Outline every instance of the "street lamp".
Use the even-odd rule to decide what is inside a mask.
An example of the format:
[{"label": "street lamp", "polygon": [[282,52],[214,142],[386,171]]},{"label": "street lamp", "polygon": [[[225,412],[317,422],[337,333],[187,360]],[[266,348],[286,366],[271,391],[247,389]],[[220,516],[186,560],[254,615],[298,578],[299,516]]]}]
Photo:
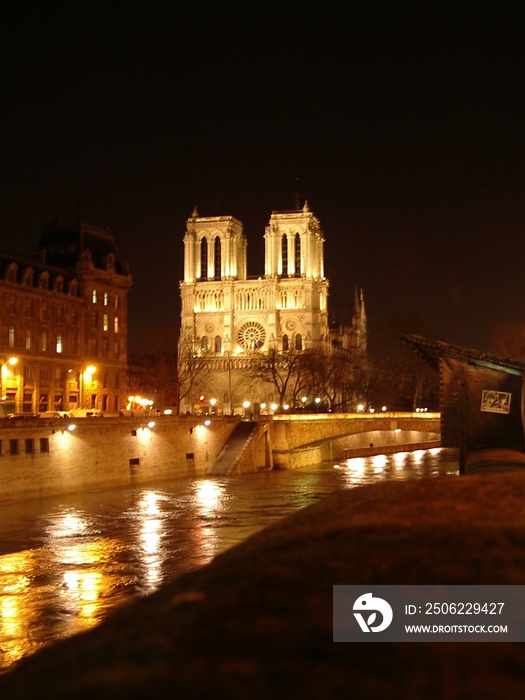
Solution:
[{"label": "street lamp", "polygon": [[14,377],[14,373],[13,369],[18,362],[18,358],[13,356],[4,361],[1,361],[0,374],[0,401],[5,402],[7,397],[4,393],[4,383],[7,383],[8,377]]},{"label": "street lamp", "polygon": [[79,375],[80,383],[80,390],[79,395],[81,408],[88,408],[85,404],[85,397],[86,385],[91,385],[93,382],[93,376],[96,371],[96,367],[92,365],[88,365]]}]

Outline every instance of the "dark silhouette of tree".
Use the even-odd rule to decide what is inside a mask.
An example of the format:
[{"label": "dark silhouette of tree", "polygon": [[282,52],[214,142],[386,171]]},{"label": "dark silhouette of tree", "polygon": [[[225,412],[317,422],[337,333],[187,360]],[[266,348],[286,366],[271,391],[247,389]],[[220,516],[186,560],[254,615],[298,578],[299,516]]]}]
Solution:
[{"label": "dark silhouette of tree", "polygon": [[256,359],[252,370],[250,374],[255,379],[260,379],[271,384],[275,388],[278,399],[279,406],[282,408],[288,401],[293,402],[294,397],[301,389],[300,381],[301,375],[300,369],[303,356],[303,352],[298,350],[292,349],[280,353],[276,348],[271,348],[266,354],[262,354]]},{"label": "dark silhouette of tree", "polygon": [[331,411],[354,411],[357,397],[363,394],[365,388],[361,386],[362,374],[353,364],[351,353],[343,351],[336,351],[329,355],[315,351],[304,352],[301,365],[301,369],[304,375],[303,385],[310,400],[320,399],[322,404]]},{"label": "dark silhouette of tree", "polygon": [[197,393],[212,372],[207,352],[201,351],[197,352],[194,343],[189,339],[183,339],[179,342],[178,351],[177,375],[178,393],[177,407],[180,407],[182,400]]},{"label": "dark silhouette of tree", "polygon": [[414,410],[423,406],[438,411],[439,403],[439,374],[434,370],[408,346],[400,343],[397,348],[392,348],[389,353],[384,353],[380,360],[372,365],[370,371],[370,401],[376,408],[385,404],[389,410]]},{"label": "dark silhouette of tree", "polygon": [[128,390],[131,395],[153,399],[155,408],[176,407],[178,390],[177,371],[177,356],[175,352],[161,351],[154,353],[144,353],[131,356],[128,373]]},{"label": "dark silhouette of tree", "polygon": [[193,343],[189,341],[179,343],[178,352],[159,350],[153,353],[146,353],[130,356],[130,360],[128,372],[128,389],[130,394],[154,399],[154,406],[161,409],[169,408],[173,409],[178,413],[181,401],[192,393],[198,391],[211,371],[205,355],[195,352]]}]

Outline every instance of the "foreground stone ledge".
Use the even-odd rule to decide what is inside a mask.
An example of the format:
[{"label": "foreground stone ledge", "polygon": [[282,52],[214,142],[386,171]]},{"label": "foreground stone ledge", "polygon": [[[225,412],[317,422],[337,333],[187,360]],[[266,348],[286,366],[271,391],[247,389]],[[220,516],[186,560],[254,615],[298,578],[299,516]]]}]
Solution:
[{"label": "foreground stone ledge", "polygon": [[402,482],[386,482],[339,492],[285,519],[216,558],[210,565],[166,585],[161,591],[122,610],[95,629],[40,651],[0,679],[0,697],[12,700],[38,698],[225,698],[445,698],[449,699],[522,697],[525,689],[525,645],[505,643],[336,644],[332,643],[332,588],[333,584],[525,584],[525,472],[442,477]]}]

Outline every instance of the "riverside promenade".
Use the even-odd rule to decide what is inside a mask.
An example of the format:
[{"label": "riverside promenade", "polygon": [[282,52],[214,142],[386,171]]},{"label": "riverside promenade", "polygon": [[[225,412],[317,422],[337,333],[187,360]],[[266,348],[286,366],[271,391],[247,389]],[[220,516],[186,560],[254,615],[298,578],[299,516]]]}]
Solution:
[{"label": "riverside promenade", "polygon": [[11,700],[93,698],[129,699],[178,697],[183,698],[349,698],[494,699],[522,697],[525,690],[525,645],[505,643],[440,643],[356,644],[332,642],[332,585],[341,584],[525,584],[525,472],[499,470],[480,474],[385,482],[345,490],[329,496],[283,520],[214,559],[208,566],[175,580],[156,593],[121,610],[97,628],[38,652],[0,679],[0,696]]}]

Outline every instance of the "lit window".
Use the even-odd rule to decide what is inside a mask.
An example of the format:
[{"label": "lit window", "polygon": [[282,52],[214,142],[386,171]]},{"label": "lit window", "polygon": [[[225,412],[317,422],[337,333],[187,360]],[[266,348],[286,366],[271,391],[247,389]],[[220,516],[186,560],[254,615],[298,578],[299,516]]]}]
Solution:
[{"label": "lit window", "polygon": [[106,333],[109,329],[109,318],[108,314],[104,314],[103,317],[103,329]]},{"label": "lit window", "polygon": [[95,304],[97,303],[97,291],[98,290],[94,289],[92,291],[92,303]]},{"label": "lit window", "polygon": [[25,345],[25,349],[29,350],[30,348],[31,350],[31,330],[27,329],[26,332]]},{"label": "lit window", "polygon": [[103,304],[104,306],[108,306],[109,302],[109,296],[108,292],[104,292],[103,297]]},{"label": "lit window", "polygon": [[9,328],[8,337],[9,347],[14,347],[15,345],[15,330],[14,326]]},{"label": "lit window", "polygon": [[62,353],[63,351],[63,342],[62,335],[58,334],[56,338],[56,352],[58,353]]},{"label": "lit window", "polygon": [[117,333],[119,332],[119,320],[118,316],[115,316],[114,319],[114,332]]}]

